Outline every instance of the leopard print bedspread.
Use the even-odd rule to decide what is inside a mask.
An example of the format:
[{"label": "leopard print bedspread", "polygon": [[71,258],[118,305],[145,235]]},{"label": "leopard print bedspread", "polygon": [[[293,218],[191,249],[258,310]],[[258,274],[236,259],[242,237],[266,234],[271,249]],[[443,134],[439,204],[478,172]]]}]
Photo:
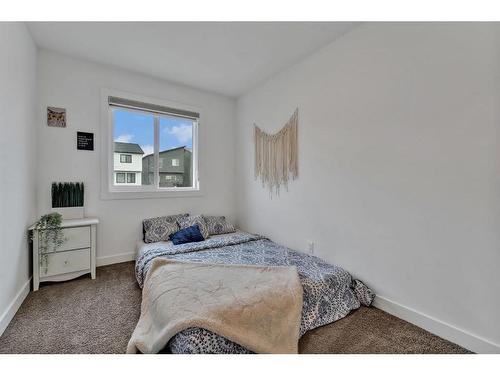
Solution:
[{"label": "leopard print bedspread", "polygon": [[[163,257],[185,261],[211,263],[286,266],[297,266],[303,289],[303,305],[300,335],[314,328],[331,323],[346,316],[350,311],[359,308],[361,304],[369,306],[373,300],[375,294],[360,281],[352,278],[350,274],[340,267],[329,264],[319,258],[283,247],[261,236],[240,232],[218,237],[214,237],[202,242],[179,245],[170,245],[149,249],[138,254],[135,267],[137,280],[142,289],[144,279],[155,257]],[[175,353],[252,353],[245,348],[212,332],[194,327],[176,334],[168,343],[165,351]]]}]

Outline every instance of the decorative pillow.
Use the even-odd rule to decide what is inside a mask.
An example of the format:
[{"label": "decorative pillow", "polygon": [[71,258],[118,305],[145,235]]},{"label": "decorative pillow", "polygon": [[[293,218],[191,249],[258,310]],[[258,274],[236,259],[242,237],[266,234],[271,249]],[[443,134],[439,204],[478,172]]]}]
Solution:
[{"label": "decorative pillow", "polygon": [[210,235],[206,224],[204,218],[200,215],[195,215],[197,216],[193,216],[178,218],[177,221],[180,227],[180,229],[183,229],[194,225],[198,225],[200,231],[205,239],[207,239]]},{"label": "decorative pillow", "polygon": [[170,239],[174,245],[182,244],[187,243],[204,241],[204,238],[202,234],[199,229],[199,227],[197,224],[180,230],[175,233],[170,235]]},{"label": "decorative pillow", "polygon": [[236,231],[235,227],[229,222],[225,218],[225,216],[208,216],[202,215],[207,225],[209,234],[212,235],[231,233]]},{"label": "decorative pillow", "polygon": [[187,214],[181,214],[175,215],[165,216],[147,219],[143,220],[143,224],[144,242],[149,243],[163,241],[168,241],[170,235],[176,232],[180,229],[177,222],[177,219],[189,216]]}]

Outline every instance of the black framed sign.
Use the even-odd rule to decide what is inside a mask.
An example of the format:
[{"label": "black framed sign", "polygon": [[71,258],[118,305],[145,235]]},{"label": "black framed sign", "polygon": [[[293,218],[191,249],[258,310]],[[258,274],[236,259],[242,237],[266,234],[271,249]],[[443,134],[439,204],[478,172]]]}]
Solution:
[{"label": "black framed sign", "polygon": [[93,151],[94,149],[94,133],[81,132],[77,132],[77,148],[78,150],[82,150]]}]

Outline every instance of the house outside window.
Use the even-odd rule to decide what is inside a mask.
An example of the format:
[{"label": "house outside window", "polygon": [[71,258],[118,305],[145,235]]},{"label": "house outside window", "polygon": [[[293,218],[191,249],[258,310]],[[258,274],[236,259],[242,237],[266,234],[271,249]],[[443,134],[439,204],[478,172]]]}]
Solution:
[{"label": "house outside window", "polygon": [[[161,151],[158,156],[159,162],[159,171],[158,169],[159,184],[160,188],[179,188],[192,186],[192,151],[184,145],[180,147],[174,148]],[[143,182],[153,178],[154,155],[146,155],[143,159]]]},{"label": "house outside window", "polygon": [[142,166],[142,159],[144,152],[138,143],[126,142],[114,142],[114,157],[113,161],[114,165],[113,172],[115,174],[114,185],[125,186],[141,186]]},{"label": "house outside window", "polygon": [[161,105],[155,100],[150,103],[148,99],[136,100],[137,96],[123,93],[124,97],[111,95],[111,90],[103,90],[103,100],[107,101],[103,109],[103,119],[108,118],[107,128],[102,128],[107,138],[102,147],[112,148],[112,152],[104,150],[104,154],[115,155],[104,164],[102,171],[104,177],[106,172],[113,177],[103,178],[101,188],[101,197],[105,199],[147,197],[170,197],[199,195],[198,162],[198,133],[199,113],[185,109]]}]

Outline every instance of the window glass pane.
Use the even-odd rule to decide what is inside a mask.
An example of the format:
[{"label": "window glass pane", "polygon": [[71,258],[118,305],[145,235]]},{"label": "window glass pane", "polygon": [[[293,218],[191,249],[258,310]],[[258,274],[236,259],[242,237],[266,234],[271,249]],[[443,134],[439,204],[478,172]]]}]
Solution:
[{"label": "window glass pane", "polygon": [[[114,165],[114,172],[116,175],[115,184],[120,184],[124,183],[138,185],[152,185],[154,182],[154,167],[153,163],[154,143],[154,115],[145,113],[114,108],[113,113]],[[129,172],[126,177],[123,172]]]},{"label": "window glass pane", "polygon": [[117,172],[116,175],[116,183],[125,183],[125,173]]},{"label": "window glass pane", "polygon": [[136,174],[134,173],[127,173],[127,183],[134,183],[135,185],[136,179]]},{"label": "window glass pane", "polygon": [[159,142],[160,146],[159,153],[159,183],[160,187],[193,187],[193,159],[192,155],[193,143],[193,120],[169,116],[161,116],[159,124],[159,133],[160,137]]},{"label": "window glass pane", "polygon": [[122,154],[120,156],[120,162],[123,163],[131,163],[132,161],[132,155],[128,155]]}]

